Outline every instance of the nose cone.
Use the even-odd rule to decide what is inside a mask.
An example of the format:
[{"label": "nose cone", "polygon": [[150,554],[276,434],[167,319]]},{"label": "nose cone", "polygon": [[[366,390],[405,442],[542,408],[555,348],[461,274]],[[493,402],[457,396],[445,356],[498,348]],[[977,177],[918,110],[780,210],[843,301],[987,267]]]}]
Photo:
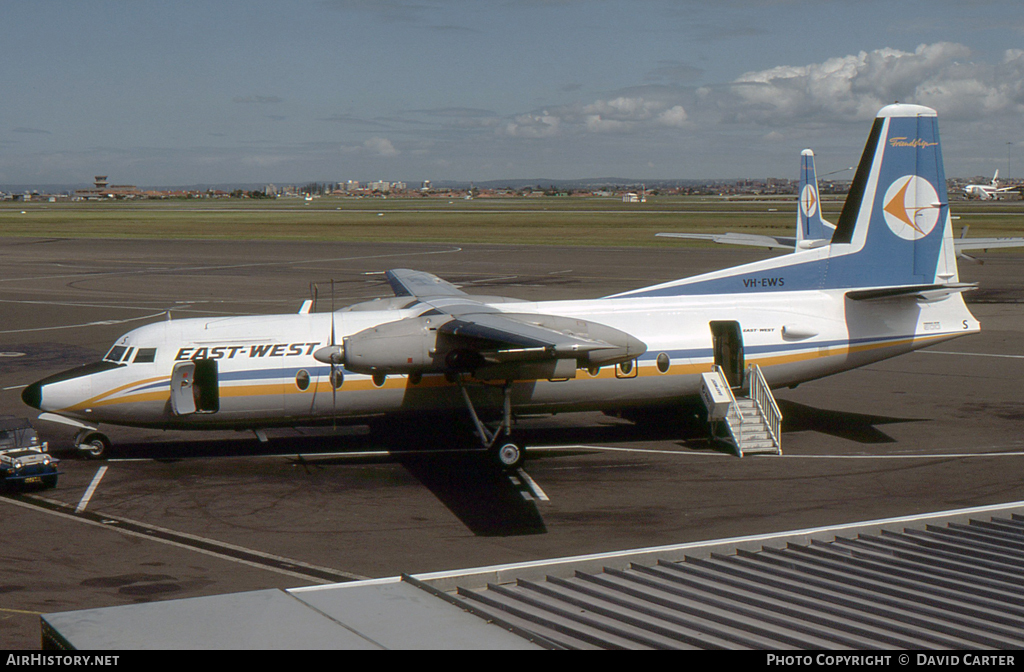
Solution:
[{"label": "nose cone", "polygon": [[22,400],[28,406],[45,411],[57,411],[80,404],[91,396],[92,388],[92,375],[106,371],[119,368],[117,364],[104,361],[85,365],[46,377],[26,387],[22,393]]},{"label": "nose cone", "polygon": [[42,385],[40,382],[36,382],[25,388],[22,393],[22,399],[25,404],[34,408],[41,410],[42,394]]}]

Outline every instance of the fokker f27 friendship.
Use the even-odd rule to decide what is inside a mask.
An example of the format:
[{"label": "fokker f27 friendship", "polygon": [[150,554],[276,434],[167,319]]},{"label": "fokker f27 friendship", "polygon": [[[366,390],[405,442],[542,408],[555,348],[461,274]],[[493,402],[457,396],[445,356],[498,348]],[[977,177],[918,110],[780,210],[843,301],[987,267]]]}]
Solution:
[{"label": "fokker f27 friendship", "polygon": [[433,274],[401,269],[386,273],[395,295],[327,313],[300,312],[288,315],[166,320],[138,328],[119,338],[102,361],[44,378],[23,390],[24,403],[45,412],[39,417],[76,425],[78,446],[101,455],[111,443],[97,428],[102,424],[178,429],[245,429],[330,423],[332,419],[394,413],[465,412],[472,419],[478,442],[506,468],[519,466],[525,451],[514,423],[517,414],[589,410],[617,410],[667,404],[700,395],[703,374],[720,364],[731,387],[744,385],[745,364],[758,364],[769,387],[792,386],[978,331],[981,327],[964,303],[962,292],[974,286],[959,282],[935,110],[899,103],[883,108],[875,119],[847,199],[828,244],[799,246],[790,254],[590,300],[532,302],[468,294]]}]

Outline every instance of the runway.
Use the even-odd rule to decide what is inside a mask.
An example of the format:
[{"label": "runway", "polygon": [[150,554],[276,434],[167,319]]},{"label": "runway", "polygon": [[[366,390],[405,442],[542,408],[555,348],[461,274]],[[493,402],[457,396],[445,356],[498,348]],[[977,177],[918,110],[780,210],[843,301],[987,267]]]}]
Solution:
[{"label": "runway", "polygon": [[[776,393],[784,416],[783,456],[739,459],[712,448],[699,428],[667,421],[641,426],[593,412],[524,420],[530,459],[514,479],[494,474],[475,453],[418,450],[415,443],[351,427],[272,431],[265,445],[249,434],[106,428],[117,449],[114,459],[92,463],[70,452],[73,429],[38,421],[34,424],[62,460],[62,477],[56,490],[0,498],[4,543],[0,558],[0,647],[33,648],[39,645],[38,614],[153,600],[439,571],[746,535],[1024,500],[1024,407],[1018,388],[1024,377],[1024,255],[983,254],[984,264],[960,263],[961,280],[982,285],[966,297],[983,333]],[[119,335],[148,321],[177,317],[295,312],[317,286],[317,310],[329,310],[332,278],[337,306],[389,294],[381,271],[401,267],[430,271],[473,291],[533,300],[600,296],[761,258],[761,251],[688,247],[672,242],[654,249],[479,245],[0,239],[0,414],[35,417],[19,398],[22,387],[46,375],[100,358]]]}]

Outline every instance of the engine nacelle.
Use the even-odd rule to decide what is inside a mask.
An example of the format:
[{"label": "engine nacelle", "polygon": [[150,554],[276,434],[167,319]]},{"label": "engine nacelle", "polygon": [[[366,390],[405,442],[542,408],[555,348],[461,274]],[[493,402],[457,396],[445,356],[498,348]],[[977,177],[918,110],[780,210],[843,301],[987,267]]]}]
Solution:
[{"label": "engine nacelle", "polygon": [[354,372],[368,374],[380,373],[391,374],[413,373],[436,368],[434,360],[437,338],[437,327],[450,320],[450,316],[431,315],[404,319],[363,330],[344,339],[344,364],[347,369]]}]

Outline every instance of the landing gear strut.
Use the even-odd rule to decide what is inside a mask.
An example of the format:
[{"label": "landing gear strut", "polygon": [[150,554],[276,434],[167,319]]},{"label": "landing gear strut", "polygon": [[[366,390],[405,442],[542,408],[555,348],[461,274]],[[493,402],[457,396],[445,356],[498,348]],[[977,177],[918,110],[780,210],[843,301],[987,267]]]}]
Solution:
[{"label": "landing gear strut", "polygon": [[506,381],[502,387],[503,395],[503,406],[502,419],[497,428],[492,432],[481,422],[463,381],[459,377],[458,385],[471,417],[484,450],[488,451],[499,467],[506,471],[513,471],[521,467],[525,459],[525,448],[522,442],[512,439],[512,420],[511,401],[512,381]]}]

